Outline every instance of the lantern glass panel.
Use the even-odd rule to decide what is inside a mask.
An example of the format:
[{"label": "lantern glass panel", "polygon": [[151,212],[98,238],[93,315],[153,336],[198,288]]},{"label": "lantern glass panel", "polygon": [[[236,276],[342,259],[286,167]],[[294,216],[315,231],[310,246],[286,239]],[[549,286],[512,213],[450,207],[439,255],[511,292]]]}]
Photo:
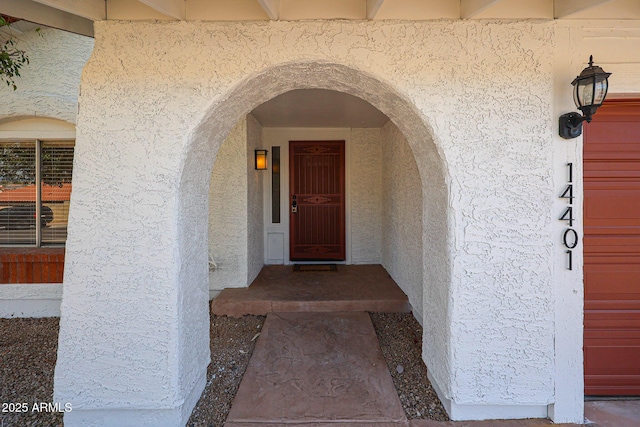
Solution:
[{"label": "lantern glass panel", "polygon": [[573,95],[574,103],[579,109],[582,105],[578,95],[579,94],[580,86],[581,85],[575,84],[573,90]]},{"label": "lantern glass panel", "polygon": [[607,93],[607,88],[608,86],[606,78],[595,79],[595,77],[589,79],[581,80],[574,88],[574,102],[578,108],[585,106],[598,106],[602,104]]},{"label": "lantern glass panel", "polygon": [[606,96],[608,87],[608,83],[606,78],[602,79],[598,79],[601,81],[596,81],[595,85],[595,89],[594,100],[593,105],[598,105],[598,106],[602,104]]},{"label": "lantern glass panel", "polygon": [[593,88],[593,79],[585,80],[579,83],[580,92],[579,97],[581,102],[581,106],[588,106],[593,105],[593,97],[594,93]]},{"label": "lantern glass panel", "polygon": [[258,170],[267,170],[268,167],[267,162],[267,150],[255,150],[255,169]]}]

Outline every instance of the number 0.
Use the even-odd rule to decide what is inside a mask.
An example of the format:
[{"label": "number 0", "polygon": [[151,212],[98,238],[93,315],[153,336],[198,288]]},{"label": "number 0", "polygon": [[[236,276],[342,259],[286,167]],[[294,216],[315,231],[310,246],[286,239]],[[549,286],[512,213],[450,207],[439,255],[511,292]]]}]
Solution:
[{"label": "number 0", "polygon": [[[563,242],[565,246],[569,249],[573,249],[577,246],[578,242],[578,235],[576,231],[572,229],[566,229],[563,235]],[[571,235],[571,237],[568,236]]]}]

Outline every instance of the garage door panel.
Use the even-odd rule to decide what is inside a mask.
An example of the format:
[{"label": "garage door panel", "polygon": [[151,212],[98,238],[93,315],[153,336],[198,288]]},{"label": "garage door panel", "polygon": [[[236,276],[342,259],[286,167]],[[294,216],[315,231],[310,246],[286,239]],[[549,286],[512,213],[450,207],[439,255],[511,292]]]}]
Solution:
[{"label": "garage door panel", "polygon": [[585,395],[631,395],[640,394],[640,339],[640,334],[637,330],[640,325],[636,324],[633,331],[634,326],[630,326],[629,330],[616,330],[602,329],[595,331],[585,330],[585,345],[584,349],[585,369]]},{"label": "garage door panel", "polygon": [[[584,215],[585,227],[603,225],[621,225],[635,228],[640,221],[640,187],[638,188],[619,190],[592,190],[585,192]],[[613,206],[617,211],[614,218],[612,217],[611,210]]]},{"label": "garage door panel", "polygon": [[640,395],[640,387],[638,384],[640,380],[637,375],[622,376],[602,375],[585,375],[585,395],[600,396],[633,395]]},{"label": "garage door panel", "polygon": [[[609,310],[590,310],[585,313],[584,321],[585,329],[585,337],[595,337],[589,333],[597,331],[606,331],[611,332],[612,330],[623,331],[627,331],[623,338],[629,338],[635,334],[640,340],[640,336],[637,332],[640,328],[640,320],[635,313],[637,311],[633,309],[626,310],[617,308]],[[614,336],[609,334],[605,337],[600,337],[601,340],[614,340]],[[635,362],[640,366],[639,359]]]},{"label": "garage door panel", "polygon": [[[594,167],[594,168],[584,172],[584,180],[592,180],[596,186],[600,185],[604,187],[617,188],[628,186],[637,186],[640,181],[640,171],[630,167],[625,169],[621,168],[618,170],[614,170],[598,169]],[[615,167],[613,162],[605,166],[600,166],[608,168]],[[630,182],[624,182],[629,179],[633,180]],[[624,164],[621,161],[620,164]]]},{"label": "garage door panel", "polygon": [[[617,375],[622,377],[629,376],[640,376],[640,365],[637,360],[640,360],[640,339],[632,339],[626,340],[627,343],[623,345],[611,345],[608,340],[596,340],[592,340],[592,344],[585,348],[585,359],[592,371],[592,375]],[[616,357],[610,358],[612,346],[615,348]],[[635,342],[635,345],[630,345],[629,342]]]},{"label": "garage door panel", "polygon": [[[617,149],[621,151],[640,154],[640,150],[635,143],[637,139],[637,121],[636,116],[627,116],[618,120],[612,120],[613,116],[599,115],[597,119],[585,126],[585,141],[591,144],[592,150],[589,152],[598,151],[610,151],[605,147],[608,145],[613,145],[612,149]],[[616,128],[612,132],[612,127]],[[599,109],[598,113],[602,112]]]},{"label": "garage door panel", "polygon": [[[589,331],[584,335],[592,339],[594,344],[600,344],[601,347],[604,344],[614,346],[620,346],[637,345],[637,341],[640,340],[640,334],[637,330],[635,331],[611,329],[598,329]],[[600,340],[606,340],[604,339],[611,341],[608,344],[603,341],[597,341]],[[635,340],[636,344],[632,344]]]},{"label": "garage door panel", "polygon": [[[633,263],[637,261],[639,257],[635,255],[640,248],[640,236],[636,235],[625,235],[625,228],[606,227],[606,230],[602,231],[602,235],[586,235],[584,239],[585,252],[585,256],[595,258],[588,260],[598,263]],[[597,259],[598,256],[603,257],[601,261]],[[633,233],[637,233],[636,229]],[[626,259],[630,261],[623,261]]]},{"label": "garage door panel", "polygon": [[[592,396],[631,396],[640,395],[640,386],[635,385],[639,381],[637,377],[632,377],[623,383],[612,381],[615,385],[610,385],[594,386],[592,376],[585,376],[585,395]],[[609,385],[610,381],[605,381]]]},{"label": "garage door panel", "polygon": [[[603,308],[602,303],[617,304],[619,309],[624,310],[632,308],[640,309],[640,294],[638,291],[638,285],[628,281],[626,282],[616,283],[612,281],[608,281],[605,285],[600,286],[589,284],[585,292],[590,301],[585,302],[585,309],[595,308]],[[588,280],[594,279],[589,276]],[[605,306],[609,309],[614,307]]]},{"label": "garage door panel", "polygon": [[640,298],[640,264],[640,257],[616,257],[594,256],[585,256],[585,260],[589,263],[585,266],[584,272],[586,279],[585,290],[589,296],[601,293],[617,292],[631,292]]},{"label": "garage door panel", "polygon": [[585,126],[584,151],[584,288],[585,292],[584,311],[584,339],[585,395],[640,395],[640,101],[617,101],[604,104],[590,125]]},{"label": "garage door panel", "polygon": [[[629,154],[622,151],[615,151],[614,147],[606,145],[603,147],[609,147],[609,150],[598,153],[592,153],[588,159],[584,159],[585,165],[585,169],[591,174],[597,173],[601,171],[612,173],[616,176],[627,177],[638,177],[638,171],[637,167],[640,162],[640,153],[636,154]],[[608,175],[603,175],[603,177],[608,177]]]},{"label": "garage door panel", "polygon": [[[640,310],[640,302],[637,300],[627,301],[629,300],[617,299],[620,295],[606,295],[606,293],[602,299],[591,301],[585,304],[585,319],[591,319],[591,312],[599,310],[630,310],[635,311]],[[596,324],[590,323],[589,328],[597,328]],[[637,323],[640,327],[640,323],[636,322]],[[585,322],[585,329],[587,326]]]},{"label": "garage door panel", "polygon": [[[599,256],[606,257],[616,256],[621,259],[629,258],[628,264],[637,261],[636,251],[640,249],[640,235],[638,231],[634,229],[630,230],[626,227],[591,227],[597,229],[595,234],[593,230],[585,230],[586,233],[593,233],[592,235],[587,234],[584,238],[586,248],[585,255],[591,257],[597,257],[589,261],[599,262],[596,258]],[[603,258],[602,263],[616,262],[616,259],[607,259]],[[620,263],[626,263],[626,261],[620,261]]]}]

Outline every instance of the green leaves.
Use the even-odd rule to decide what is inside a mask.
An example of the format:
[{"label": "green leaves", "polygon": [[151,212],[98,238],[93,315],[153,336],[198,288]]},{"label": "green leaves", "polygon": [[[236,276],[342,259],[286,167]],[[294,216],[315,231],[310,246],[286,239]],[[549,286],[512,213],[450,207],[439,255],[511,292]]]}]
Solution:
[{"label": "green leaves", "polygon": [[[18,49],[16,46],[17,40],[9,31],[2,34],[0,34],[0,38],[4,38],[0,43],[0,78],[6,82],[7,86],[12,87],[14,91],[17,89],[14,78],[20,76],[20,70],[22,66],[29,63],[29,59],[25,51]],[[0,16],[0,28],[8,26],[9,22],[4,17]]]}]

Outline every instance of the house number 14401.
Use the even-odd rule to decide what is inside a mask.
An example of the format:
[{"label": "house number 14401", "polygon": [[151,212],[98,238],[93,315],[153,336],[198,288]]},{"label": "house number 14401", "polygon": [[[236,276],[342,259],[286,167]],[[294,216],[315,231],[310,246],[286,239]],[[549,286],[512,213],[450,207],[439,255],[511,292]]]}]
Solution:
[{"label": "house number 14401", "polygon": [[567,259],[567,266],[568,270],[572,270],[573,264],[572,251],[577,245],[579,240],[578,233],[572,228],[575,220],[573,210],[574,191],[573,188],[573,163],[567,163],[568,173],[568,178],[567,185],[560,197],[567,200],[568,205],[559,219],[563,221],[567,221],[568,227],[563,233],[562,238],[563,244],[567,250],[566,249]]}]

